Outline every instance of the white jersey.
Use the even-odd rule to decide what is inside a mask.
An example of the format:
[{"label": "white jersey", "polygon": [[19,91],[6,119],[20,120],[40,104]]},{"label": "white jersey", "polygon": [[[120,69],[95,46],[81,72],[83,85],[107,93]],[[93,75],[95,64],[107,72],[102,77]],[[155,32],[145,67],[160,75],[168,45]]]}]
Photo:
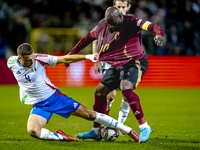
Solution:
[{"label": "white jersey", "polygon": [[103,75],[105,74],[107,70],[111,67],[111,65],[105,62],[101,61],[101,67]]},{"label": "white jersey", "polygon": [[13,73],[17,81],[20,88],[20,99],[23,104],[35,104],[45,100],[51,96],[55,91],[57,88],[51,82],[48,78],[46,74],[46,71],[45,66],[49,65],[55,67],[55,66],[57,62],[57,56],[53,56],[44,54],[35,54],[34,62],[31,68],[26,67],[22,67],[18,60],[18,56],[12,56],[8,59],[7,64],[7,65]]}]

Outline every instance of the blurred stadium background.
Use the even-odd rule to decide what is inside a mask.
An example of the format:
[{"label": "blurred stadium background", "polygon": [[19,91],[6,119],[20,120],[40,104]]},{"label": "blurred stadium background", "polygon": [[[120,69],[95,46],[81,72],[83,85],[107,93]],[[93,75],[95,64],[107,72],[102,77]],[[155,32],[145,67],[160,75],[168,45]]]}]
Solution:
[{"label": "blurred stadium background", "polygon": [[[200,0],[131,0],[132,6],[129,12],[137,16],[155,23],[163,28],[165,35],[165,44],[161,47],[157,47],[154,43],[153,38],[153,34],[145,31],[142,32],[143,46],[148,56],[149,63],[149,67],[138,88],[135,92],[140,96],[142,105],[145,112],[145,116],[152,127],[153,131],[151,138],[147,143],[138,145],[131,142],[128,136],[118,138],[116,142],[109,143],[103,142],[80,141],[75,144],[73,143],[41,141],[28,136],[26,129],[26,125],[31,106],[25,106],[20,104],[19,99],[19,93],[17,83],[12,73],[7,66],[7,59],[12,55],[16,55],[16,48],[22,43],[26,42],[31,44],[36,52],[41,53],[46,53],[54,55],[62,55],[67,54],[74,45],[83,37],[104,17],[104,13],[107,7],[112,5],[113,0],[0,0],[0,92],[1,96],[0,103],[0,150],[21,149],[34,149],[64,149],[74,150],[87,149],[145,149],[152,150],[159,149],[200,150],[199,132],[200,112],[199,106],[200,104],[199,98],[200,84]],[[92,62],[88,61],[81,61],[70,65],[67,70],[63,64],[54,67],[47,67],[47,75],[55,85],[59,87],[62,92],[75,99],[92,109],[94,98],[94,89],[98,84],[102,77],[101,73],[96,75],[93,70],[94,66]],[[62,117],[54,115],[51,120],[46,126],[49,130],[53,131],[58,128],[62,129],[70,135],[74,135],[79,132],[84,132],[91,129],[92,123],[75,117],[71,117],[65,122]],[[122,96],[118,94],[112,108],[111,116],[117,119]],[[132,113],[130,113],[125,124],[132,127],[137,131],[138,125]],[[80,53],[92,53],[91,44],[85,49]]]},{"label": "blurred stadium background", "polygon": [[[17,84],[11,72],[6,65],[7,58],[12,55],[16,55],[17,46],[25,42],[30,43],[36,52],[41,53],[46,53],[54,55],[60,55],[67,54],[76,43],[83,37],[104,17],[104,13],[107,7],[112,5],[113,0],[27,0],[0,0],[0,84],[4,85],[9,84]],[[163,28],[165,35],[165,44],[161,47],[157,47],[153,41],[153,34],[143,31],[143,46],[148,56],[149,64],[149,68],[139,87],[156,88],[200,88],[200,12],[200,0],[131,0],[132,6],[129,12],[137,16],[155,23]],[[99,74],[95,75],[93,69],[93,64],[88,61],[84,61],[72,64],[67,70],[62,64],[55,67],[47,67],[47,74],[54,84],[58,86],[79,87],[95,87],[99,82],[102,76]],[[80,52],[83,53],[92,53],[91,45]]]}]

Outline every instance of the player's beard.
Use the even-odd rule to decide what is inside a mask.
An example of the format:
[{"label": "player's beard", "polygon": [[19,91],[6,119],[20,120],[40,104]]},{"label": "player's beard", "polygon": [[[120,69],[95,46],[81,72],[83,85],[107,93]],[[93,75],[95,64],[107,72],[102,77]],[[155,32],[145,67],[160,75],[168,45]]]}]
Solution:
[{"label": "player's beard", "polygon": [[111,33],[115,32],[115,28],[111,28],[109,29],[110,33]]}]

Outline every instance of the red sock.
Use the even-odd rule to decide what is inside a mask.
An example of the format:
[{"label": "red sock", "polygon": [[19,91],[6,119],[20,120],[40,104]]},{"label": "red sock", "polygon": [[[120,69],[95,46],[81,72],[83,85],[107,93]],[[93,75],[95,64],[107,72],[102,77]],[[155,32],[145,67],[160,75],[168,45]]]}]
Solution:
[{"label": "red sock", "polygon": [[132,111],[136,118],[139,124],[140,125],[146,122],[145,118],[144,117],[143,111],[141,107],[140,100],[137,94],[132,91],[134,90],[130,89],[129,89],[122,91],[123,96],[126,98]]},{"label": "red sock", "polygon": [[[107,106],[107,100],[106,96],[96,96],[95,94],[95,104],[93,106],[93,110],[98,111],[96,112],[103,113],[104,114],[106,110]],[[93,127],[98,128],[102,125],[101,124],[94,122]]]}]

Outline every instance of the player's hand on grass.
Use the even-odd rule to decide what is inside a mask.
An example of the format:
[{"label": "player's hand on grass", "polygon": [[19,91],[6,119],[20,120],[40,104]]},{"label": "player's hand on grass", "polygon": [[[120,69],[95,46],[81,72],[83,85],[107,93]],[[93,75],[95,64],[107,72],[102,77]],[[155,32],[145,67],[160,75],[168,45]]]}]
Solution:
[{"label": "player's hand on grass", "polygon": [[164,37],[160,35],[156,35],[154,38],[155,44],[158,46],[162,46],[164,43]]},{"label": "player's hand on grass", "polygon": [[101,73],[100,72],[100,66],[98,62],[94,63],[94,70],[95,74]]}]

